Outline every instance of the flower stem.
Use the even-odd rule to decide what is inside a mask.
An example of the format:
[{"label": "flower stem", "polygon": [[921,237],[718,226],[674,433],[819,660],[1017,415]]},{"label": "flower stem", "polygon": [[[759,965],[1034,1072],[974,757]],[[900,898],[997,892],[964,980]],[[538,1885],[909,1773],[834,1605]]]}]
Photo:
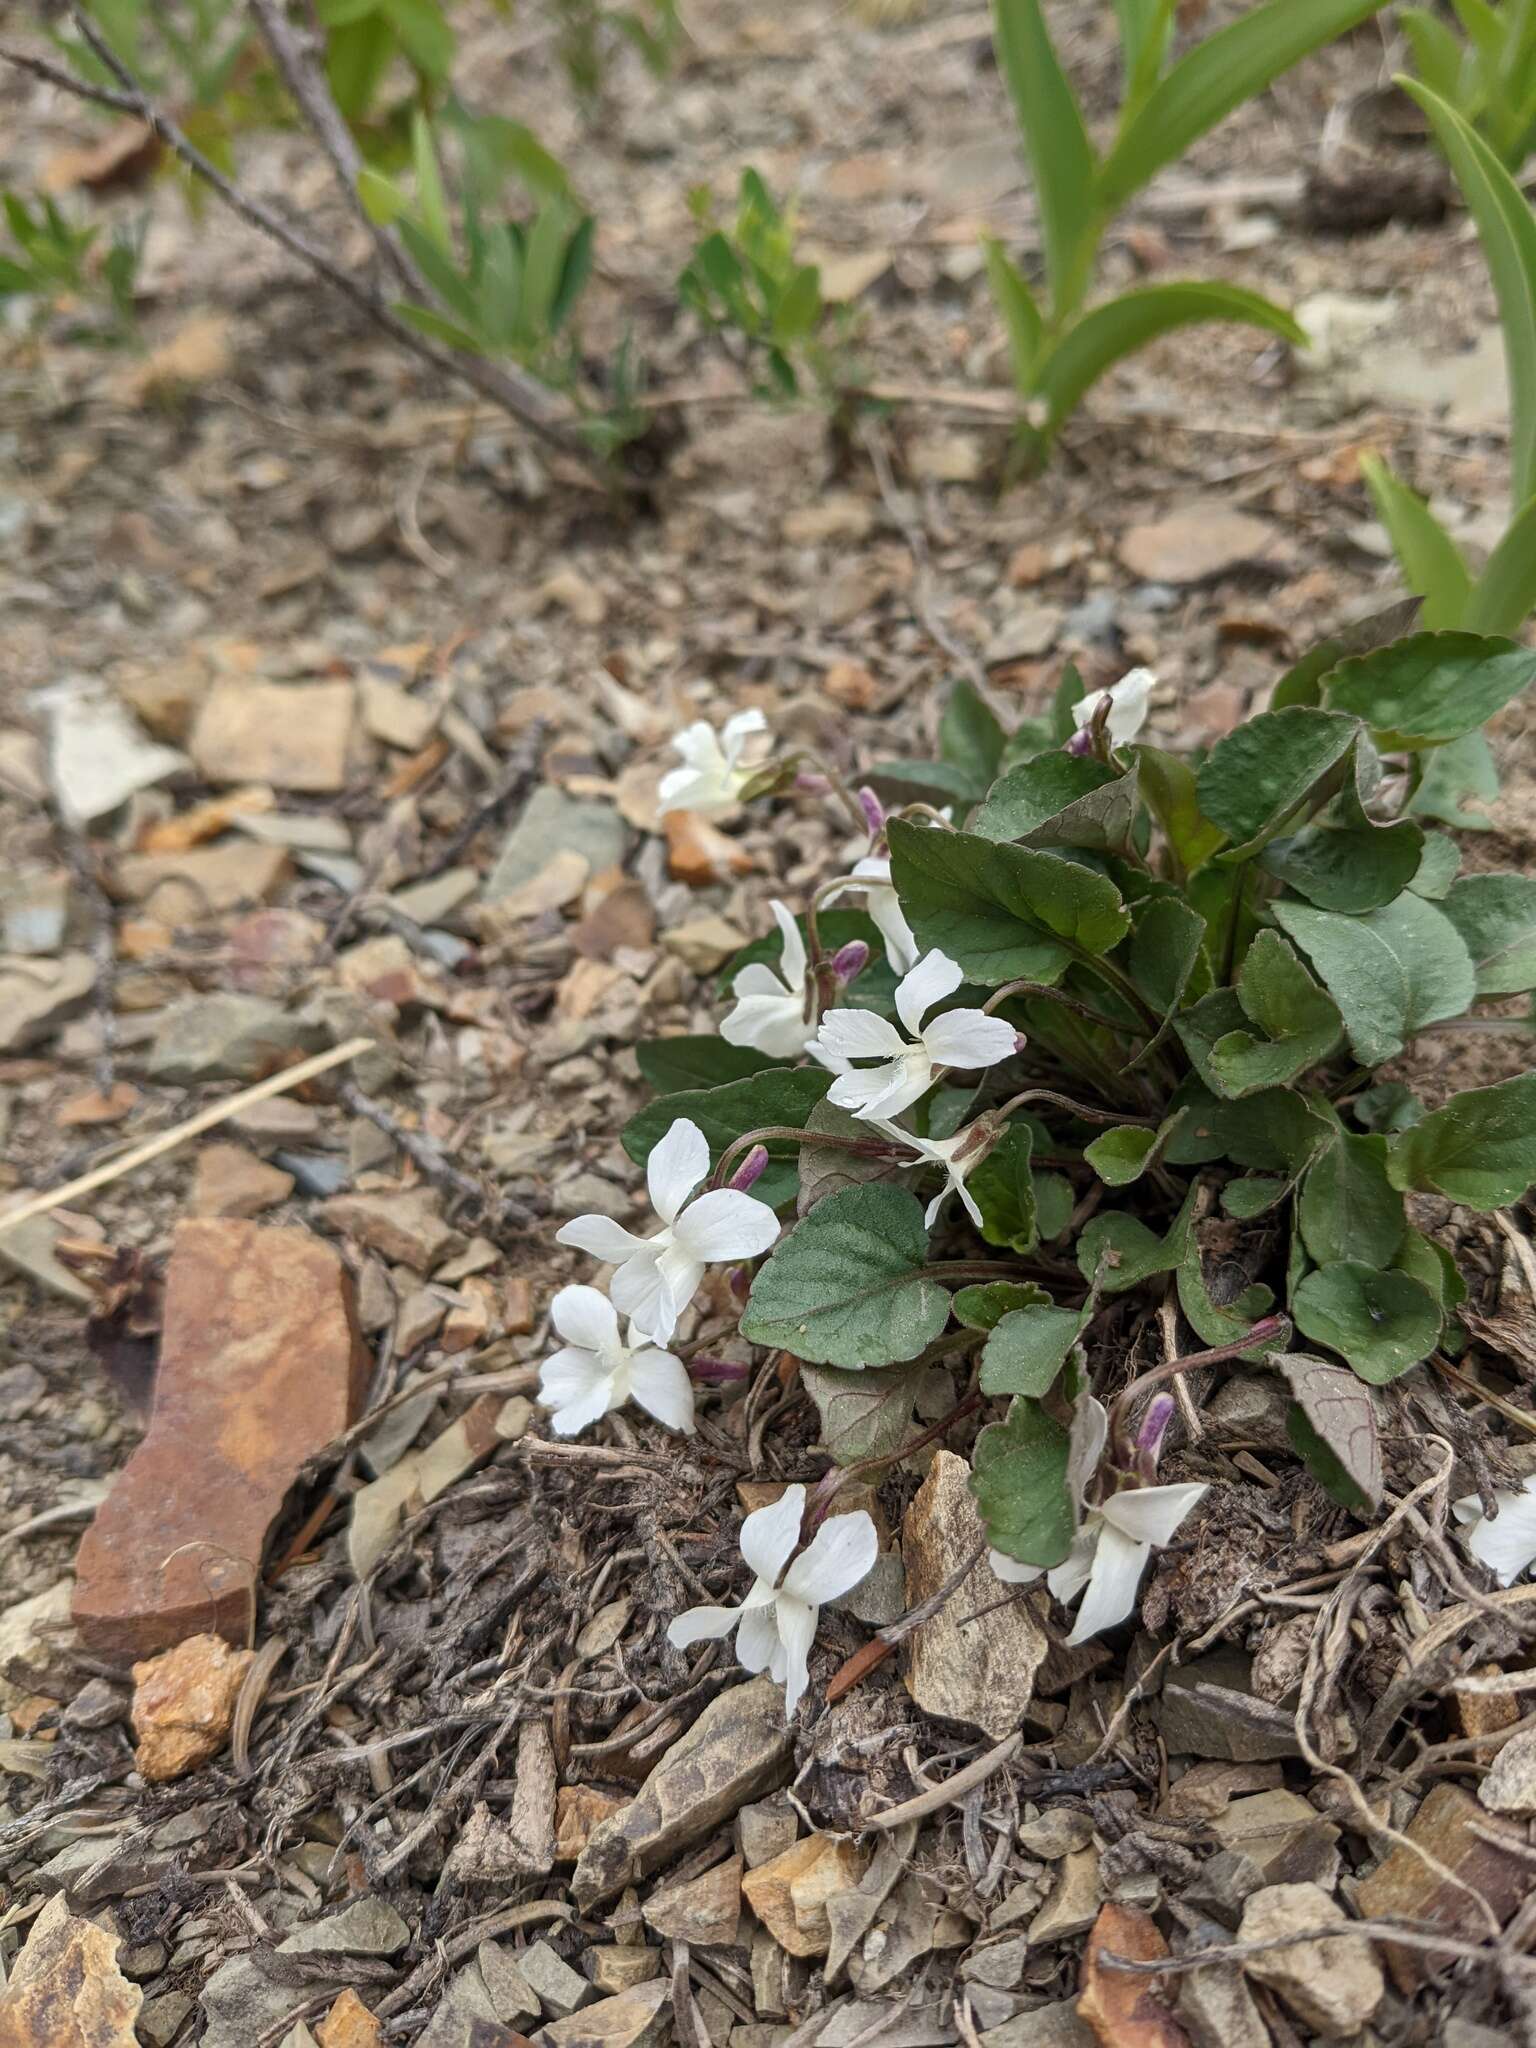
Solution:
[{"label": "flower stem", "polygon": [[1057,988],[1029,980],[1018,980],[1007,984],[995,991],[982,1006],[984,1013],[992,1014],[1001,1002],[1017,994],[1053,1002],[1081,1016],[1092,1023],[1120,1035],[1126,1035],[1128,1027]]},{"label": "flower stem", "polygon": [[723,1151],[709,1185],[716,1188],[726,1186],[737,1159],[756,1145],[777,1142],[819,1145],[872,1158],[896,1161],[901,1155],[887,1141],[876,1139],[865,1140],[828,1133],[812,1132],[796,1126],[775,1126],[761,1128],[739,1136]]},{"label": "flower stem", "polygon": [[1019,1092],[996,1113],[1002,1120],[1032,1101],[1043,1100],[1085,1121],[1113,1126],[1124,1125],[1153,1129],[1158,1127],[1159,1119],[1116,1111],[1109,1111],[1080,1103],[1065,1095],[1046,1088],[1033,1088]]},{"label": "flower stem", "polygon": [[1289,1321],[1284,1315],[1274,1315],[1257,1321],[1248,1332],[1228,1343],[1168,1361],[1139,1375],[1117,1397],[1110,1412],[1108,1442],[1114,1448],[1132,1403],[1154,1387],[1189,1370],[1234,1360],[1272,1339],[1283,1339],[1289,1332]]}]

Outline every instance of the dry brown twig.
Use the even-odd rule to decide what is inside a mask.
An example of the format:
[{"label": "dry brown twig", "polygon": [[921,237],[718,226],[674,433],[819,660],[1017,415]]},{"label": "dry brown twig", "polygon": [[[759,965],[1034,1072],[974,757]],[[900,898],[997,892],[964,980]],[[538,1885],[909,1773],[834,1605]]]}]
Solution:
[{"label": "dry brown twig", "polygon": [[278,213],[228,179],[153,100],[78,6],[70,7],[71,20],[82,39],[117,82],[117,90],[90,84],[61,66],[10,45],[0,45],[0,59],[74,96],[131,116],[141,122],[241,219],[275,242],[345,297],[356,309],[403,348],[443,376],[464,383],[611,488],[615,480],[575,430],[569,411],[543,386],[519,370],[438,345],[402,321],[375,287],[362,281]]}]

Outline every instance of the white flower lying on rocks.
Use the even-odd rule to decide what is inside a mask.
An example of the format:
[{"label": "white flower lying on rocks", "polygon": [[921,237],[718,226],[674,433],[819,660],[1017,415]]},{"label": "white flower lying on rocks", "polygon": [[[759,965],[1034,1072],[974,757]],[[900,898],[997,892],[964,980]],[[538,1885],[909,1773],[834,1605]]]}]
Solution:
[{"label": "white flower lying on rocks", "polygon": [[646,1171],[651,1203],[663,1227],[647,1237],[636,1235],[607,1216],[592,1214],[576,1217],[557,1232],[557,1242],[575,1247],[617,1267],[610,1290],[614,1305],[632,1319],[635,1330],[654,1343],[664,1343],[672,1334],[681,1313],[694,1296],[708,1264],[752,1258],[767,1250],[779,1236],[779,1222],[770,1206],[732,1187],[709,1191],[690,1203],[688,1197],[709,1172],[709,1148],[703,1133],[690,1119],[677,1119],[649,1154]]},{"label": "white flower lying on rocks", "polygon": [[977,1229],[982,1228],[982,1213],[966,1185],[967,1176],[987,1155],[998,1135],[996,1127],[985,1119],[978,1119],[947,1139],[923,1138],[889,1121],[873,1117],[874,1126],[895,1141],[911,1149],[923,1164],[942,1167],[947,1175],[945,1187],[932,1199],[925,1213],[925,1224],[931,1229],[949,1193],[957,1193]]},{"label": "white flower lying on rocks", "polygon": [[963,972],[956,963],[938,951],[928,953],[897,986],[894,999],[899,1018],[916,1043],[908,1043],[888,1020],[866,1010],[836,1008],[824,1016],[814,1050],[829,1065],[841,1070],[851,1059],[874,1058],[882,1063],[874,1069],[840,1072],[827,1094],[831,1102],[867,1119],[892,1118],[923,1096],[941,1065],[970,1070],[988,1067],[1012,1055],[1019,1040],[1012,1024],[974,1008],[951,1011],[923,1026],[925,1013],[962,985]]},{"label": "white flower lying on rocks", "polygon": [[[993,1574],[1005,1583],[1026,1584],[1044,1577],[1052,1594],[1065,1605],[1084,1593],[1073,1630],[1065,1642],[1073,1647],[1127,1619],[1134,1610],[1141,1579],[1154,1549],[1165,1546],[1208,1489],[1203,1483],[1144,1486],[1120,1491],[1087,1509],[1065,1561],[1047,1570],[1021,1563],[996,1549],[988,1551]],[[1083,1422],[1076,1428],[1067,1484],[1077,1501],[1100,1463],[1107,1434],[1107,1414],[1101,1403],[1087,1395],[1078,1410]]]},{"label": "white flower lying on rocks", "polygon": [[791,1717],[808,1684],[808,1658],[815,1636],[820,1606],[851,1592],[871,1572],[878,1554],[878,1535],[871,1517],[863,1510],[829,1517],[792,1564],[805,1506],[806,1487],[789,1485],[779,1500],[746,1516],[741,1529],[741,1554],[756,1576],[752,1589],[738,1606],[698,1606],[677,1616],[667,1628],[668,1641],[680,1648],[737,1630],[736,1656],[748,1672],[766,1671],[786,1688],[786,1718]]},{"label": "white flower lying on rocks", "polygon": [[700,720],[684,729],[671,743],[685,765],[667,772],[658,785],[659,813],[682,810],[708,815],[726,811],[736,804],[742,788],[757,771],[757,764],[744,765],[742,756],[753,738],[770,730],[762,710],[752,709],[731,716],[718,731],[706,721]]},{"label": "white flower lying on rocks", "polygon": [[552,1324],[566,1344],[543,1362],[540,1374],[540,1399],[551,1411],[551,1426],[558,1435],[570,1437],[632,1398],[667,1427],[690,1434],[694,1428],[694,1394],[687,1370],[675,1355],[646,1343],[637,1348],[633,1341],[638,1333],[631,1327],[628,1342],[620,1340],[618,1315],[611,1301],[597,1288],[573,1284],[556,1292],[550,1307]]},{"label": "white flower lying on rocks", "polygon": [[799,1059],[815,1034],[807,1015],[806,990],[807,953],[799,928],[784,904],[774,899],[769,906],[782,934],[782,951],[777,970],[762,961],[751,962],[736,975],[732,987],[737,1003],[720,1025],[720,1035],[729,1044],[754,1048],[775,1059]]},{"label": "white flower lying on rocks", "polygon": [[1089,691],[1072,708],[1073,722],[1080,731],[1089,726],[1106,694],[1110,702],[1107,724],[1108,739],[1115,746],[1129,743],[1139,735],[1147,718],[1151,693],[1157,686],[1157,677],[1151,669],[1138,666],[1107,691]]},{"label": "white flower lying on rocks", "polygon": [[884,941],[888,965],[896,973],[905,974],[911,970],[919,957],[916,939],[907,921],[892,883],[890,858],[870,856],[857,861],[851,870],[849,887],[831,892],[826,899],[829,904],[848,893],[854,881],[862,885],[866,913],[879,930]]},{"label": "white flower lying on rocks", "polygon": [[1499,1513],[1491,1519],[1483,1513],[1478,1496],[1463,1497],[1452,1504],[1452,1513],[1463,1526],[1462,1539],[1473,1556],[1491,1570],[1502,1586],[1509,1587],[1536,1562],[1536,1473],[1526,1477],[1520,1492],[1499,1491],[1496,1496]]}]

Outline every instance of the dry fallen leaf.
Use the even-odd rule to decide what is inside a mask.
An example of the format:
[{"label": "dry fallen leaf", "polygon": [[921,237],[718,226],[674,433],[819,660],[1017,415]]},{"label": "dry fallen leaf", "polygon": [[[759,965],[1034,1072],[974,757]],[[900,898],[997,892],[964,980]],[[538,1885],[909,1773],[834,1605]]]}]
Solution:
[{"label": "dry fallen leaf", "polygon": [[1160,1979],[1107,1967],[1101,1959],[1106,1952],[1135,1961],[1153,1961],[1168,1957],[1168,1945],[1151,1917],[1139,1909],[1108,1902],[1099,1910],[1084,1953],[1078,2016],[1092,2028],[1102,2048],[1189,2048],[1189,2035],[1154,1994]]},{"label": "dry fallen leaf", "polygon": [[203,314],[189,319],[166,341],[140,362],[125,368],[113,381],[112,394],[125,404],[140,405],[153,396],[162,395],[182,387],[207,384],[227,374],[232,361],[230,338],[232,320],[224,314]]}]

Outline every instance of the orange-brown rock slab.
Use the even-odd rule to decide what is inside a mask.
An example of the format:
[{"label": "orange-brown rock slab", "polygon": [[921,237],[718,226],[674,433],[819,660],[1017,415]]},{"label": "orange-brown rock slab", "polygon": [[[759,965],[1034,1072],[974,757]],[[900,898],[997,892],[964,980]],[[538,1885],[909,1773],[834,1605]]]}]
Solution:
[{"label": "orange-brown rock slab", "polygon": [[306,1230],[204,1218],[179,1225],[168,1268],[159,1366],[150,1428],[95,1517],[78,1551],[74,1619],[85,1641],[96,1650],[143,1656],[205,1631],[245,1644],[253,1621],[254,1586],[267,1533],[304,1461],[355,1421],[366,1390],[369,1362],[356,1322],[351,1277],[336,1252]]}]

